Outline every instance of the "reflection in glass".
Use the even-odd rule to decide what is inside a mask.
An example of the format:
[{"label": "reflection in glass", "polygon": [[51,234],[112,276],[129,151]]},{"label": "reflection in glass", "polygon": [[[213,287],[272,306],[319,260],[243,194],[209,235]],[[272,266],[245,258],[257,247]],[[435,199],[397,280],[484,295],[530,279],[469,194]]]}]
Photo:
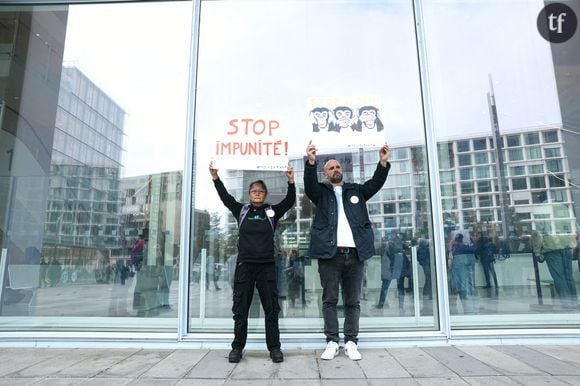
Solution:
[{"label": "reflection in glass", "polygon": [[[149,124],[134,90],[135,80],[152,79],[150,71],[146,76],[135,69],[144,65],[143,61],[129,71],[120,63],[136,63],[120,54],[111,62],[109,53],[130,49],[124,44],[127,15],[131,14],[132,30],[150,31],[150,20],[156,4],[144,6],[16,7],[0,12],[0,61],[2,69],[0,95],[0,241],[3,259],[1,268],[6,278],[0,293],[0,318],[5,329],[94,329],[98,317],[99,329],[120,330],[152,329],[148,322],[131,323],[131,317],[176,317],[177,290],[173,282],[176,277],[179,252],[181,212],[181,165],[162,171],[150,163],[151,154],[142,154],[150,142],[158,142],[158,131],[152,131]],[[174,145],[181,146],[183,134],[172,134],[185,126],[174,127],[168,118],[163,138],[174,138]],[[167,97],[165,102],[157,102],[157,110],[149,109],[150,114],[159,114],[165,104],[179,105]],[[96,20],[108,20],[107,33],[90,26]],[[129,115],[139,123],[139,136],[135,137],[135,125],[126,120]],[[180,153],[174,148],[159,148],[159,153]],[[106,63],[118,63],[117,67],[109,67],[97,57],[107,58]],[[175,324],[170,322],[157,328],[175,329]],[[186,17],[174,25],[190,24]],[[163,94],[151,87],[150,94]],[[93,38],[97,30],[99,39],[97,44]],[[100,51],[104,42],[107,55]],[[187,70],[187,61],[180,64]],[[133,150],[138,142],[142,148]]]},{"label": "reflection in glass", "polygon": [[[452,168],[463,181],[457,184],[457,191],[461,193],[460,207],[443,213],[452,326],[459,329],[491,326],[528,327],[539,323],[561,325],[578,324],[577,292],[576,287],[579,279],[577,265],[576,175],[578,166],[575,154],[579,143],[577,106],[579,95],[577,91],[578,78],[570,75],[572,66],[557,66],[560,51],[545,44],[536,36],[535,17],[543,5],[541,1],[492,3],[483,1],[457,3],[453,8],[452,20],[442,17],[441,11],[448,8],[448,2],[434,1],[425,5],[426,34],[432,38],[428,50],[435,121],[434,131],[438,133],[439,163],[442,169]],[[472,26],[489,23],[500,9],[515,16],[501,33],[490,33]],[[491,162],[493,173],[481,168],[467,165],[472,154],[476,165]],[[512,30],[518,39],[506,42],[504,38]],[[477,184],[473,186],[469,169],[473,169]],[[478,151],[490,148],[495,150],[487,154]],[[449,192],[449,188],[443,184],[441,193]],[[450,20],[461,21],[451,28]],[[537,65],[533,69],[528,68],[531,60]],[[512,50],[513,44],[518,44],[518,53]],[[497,55],[488,55],[491,46]],[[448,177],[442,174],[441,181],[449,181]],[[456,35],[457,27],[465,33]],[[444,206],[448,199],[442,198]]]},{"label": "reflection in glass", "polygon": [[[309,231],[315,208],[303,194],[304,148],[313,135],[308,106],[311,101],[329,101],[328,111],[342,105],[355,105],[352,113],[356,115],[363,104],[341,102],[367,98],[378,106],[385,138],[390,147],[391,174],[382,190],[369,202],[368,211],[374,230],[376,255],[367,261],[361,301],[361,332],[409,329],[435,329],[437,324],[436,300],[431,297],[435,285],[434,252],[430,246],[420,265],[416,254],[419,239],[426,239],[424,245],[432,243],[432,219],[418,71],[412,6],[408,1],[280,2],[225,1],[221,2],[202,2],[196,111],[196,165],[208,165],[218,133],[226,127],[229,120],[240,116],[278,119],[287,130],[289,145],[288,157],[296,173],[297,199],[294,223],[277,236],[281,249],[280,266],[289,267],[296,250],[303,274],[304,284],[298,286],[299,296],[291,279],[283,275],[278,275],[281,309],[281,331],[322,331],[320,282],[316,260],[308,257]],[[212,223],[200,219],[193,227],[197,238],[192,249],[192,270],[190,289],[190,327],[192,332],[207,329],[231,331],[231,298],[232,260],[236,253],[235,238],[235,221],[205,190],[209,176],[203,171],[196,176],[195,213],[216,220]],[[411,267],[404,279],[405,291],[386,291],[384,303],[403,304],[402,308],[376,308],[381,294],[381,259],[389,241],[395,238],[399,239]],[[336,157],[344,167],[344,180],[363,182],[371,177],[377,162],[377,149],[351,149],[341,144],[321,152],[320,157]],[[220,170],[220,175],[233,196],[240,200],[249,181],[263,178],[272,192],[281,193],[285,187],[273,173],[244,170]],[[222,266],[218,290],[204,282],[208,256],[213,256],[215,265]],[[250,328],[259,331],[263,328],[258,301],[250,310]],[[355,47],[361,55],[344,55],[346,47]],[[344,24],[358,27],[344,29]]]}]

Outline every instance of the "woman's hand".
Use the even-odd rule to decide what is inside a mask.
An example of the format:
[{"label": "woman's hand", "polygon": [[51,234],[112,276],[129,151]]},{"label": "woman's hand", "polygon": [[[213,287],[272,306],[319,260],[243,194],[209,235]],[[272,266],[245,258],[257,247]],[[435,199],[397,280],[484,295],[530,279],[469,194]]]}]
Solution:
[{"label": "woman's hand", "polygon": [[289,165],[288,165],[286,173],[286,175],[288,179],[288,183],[293,184],[294,184],[294,175],[293,168]]},{"label": "woman's hand", "polygon": [[215,180],[219,179],[218,173],[218,169],[215,168],[213,160],[212,160],[209,165],[209,171],[213,180]]}]

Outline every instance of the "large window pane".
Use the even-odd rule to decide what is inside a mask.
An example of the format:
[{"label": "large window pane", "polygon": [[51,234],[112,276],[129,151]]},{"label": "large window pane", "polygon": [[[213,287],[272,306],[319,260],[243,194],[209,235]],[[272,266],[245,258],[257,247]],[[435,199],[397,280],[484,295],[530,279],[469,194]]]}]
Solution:
[{"label": "large window pane", "polygon": [[[372,198],[376,255],[367,261],[361,308],[361,332],[437,328],[432,295],[434,268],[431,248],[402,277],[406,291],[398,292],[395,279],[386,293],[386,301],[393,306],[377,309],[382,285],[383,256],[390,242],[405,246],[404,256],[410,263],[419,245],[430,245],[429,181],[424,146],[425,140],[422,116],[412,2],[399,0],[384,2],[354,1],[238,1],[202,2],[196,113],[196,165],[207,165],[211,159],[216,140],[216,133],[227,129],[229,121],[236,118],[275,119],[286,132],[289,160],[297,175],[297,205],[283,221],[295,226],[277,230],[278,291],[282,310],[280,324],[282,331],[322,332],[321,290],[316,259],[311,259],[308,250],[313,207],[303,190],[303,166],[306,146],[313,137],[313,127],[308,113],[315,108],[324,108],[333,120],[334,108],[342,105],[351,107],[349,114],[357,115],[361,106],[372,104],[378,106],[378,115],[384,125],[384,135],[391,148],[392,168],[384,188]],[[193,247],[191,259],[194,272],[190,286],[190,327],[192,331],[232,329],[231,310],[232,276],[235,269],[237,225],[217,196],[208,173],[202,168],[195,176],[195,211],[210,217],[208,222],[195,224],[194,231],[201,241]],[[319,159],[334,157],[350,164],[344,174],[345,180],[362,182],[373,174],[377,159],[377,148],[349,149],[348,143],[339,138],[333,145],[314,141],[319,149]],[[278,203],[286,188],[284,173],[272,171],[240,170],[230,167],[219,171],[226,188],[240,202],[247,202],[248,183],[256,178],[267,182],[271,203]],[[294,286],[284,274],[294,250],[299,257],[303,268],[303,281]],[[224,267],[217,280],[220,290],[215,289],[211,272],[203,287],[204,260]],[[259,302],[255,300],[250,310],[249,329],[261,331],[263,323]],[[348,47],[373,54],[351,55]],[[410,280],[414,271],[418,280]],[[418,319],[407,319],[412,314]]]},{"label": "large window pane", "polygon": [[[495,150],[489,154],[493,169],[495,200],[491,196],[479,195],[477,201],[462,197],[461,202],[466,208],[473,204],[477,219],[465,212],[460,218],[443,215],[448,255],[454,255],[448,270],[452,328],[459,329],[498,327],[525,328],[537,325],[576,326],[580,323],[577,306],[576,287],[580,276],[571,259],[576,248],[576,203],[568,201],[568,197],[577,197],[578,146],[580,142],[578,114],[579,92],[578,62],[567,60],[569,53],[577,51],[577,43],[550,46],[539,35],[536,24],[538,14],[545,4],[541,1],[468,1],[454,2],[434,0],[424,3],[435,134],[439,135],[439,148],[454,148],[462,155],[454,161],[451,153],[439,152],[440,162],[447,169],[455,163],[463,166],[472,154],[476,165],[483,161],[468,144],[479,142],[485,132]],[[510,20],[499,29],[487,28],[495,23],[499,14],[510,15]],[[458,191],[464,194],[474,191],[467,182],[459,182]],[[469,177],[465,166],[456,172],[461,178]],[[475,178],[483,177],[474,166]],[[540,255],[545,258],[545,263],[537,263]],[[541,297],[536,290],[536,283],[541,290]]]},{"label": "large window pane", "polygon": [[179,256],[182,184],[184,147],[191,5],[187,1],[138,4],[16,7],[0,8],[0,66],[2,70],[0,86],[0,109],[0,242],[7,257],[7,279],[1,291],[1,330],[176,331],[177,279]]}]

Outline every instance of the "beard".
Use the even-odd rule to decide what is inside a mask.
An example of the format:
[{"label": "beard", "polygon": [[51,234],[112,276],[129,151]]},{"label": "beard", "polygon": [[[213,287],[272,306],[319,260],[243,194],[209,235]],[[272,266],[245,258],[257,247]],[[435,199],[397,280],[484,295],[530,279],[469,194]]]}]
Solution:
[{"label": "beard", "polygon": [[332,183],[338,183],[342,182],[343,175],[340,173],[336,173],[331,176],[329,176],[328,180]]}]

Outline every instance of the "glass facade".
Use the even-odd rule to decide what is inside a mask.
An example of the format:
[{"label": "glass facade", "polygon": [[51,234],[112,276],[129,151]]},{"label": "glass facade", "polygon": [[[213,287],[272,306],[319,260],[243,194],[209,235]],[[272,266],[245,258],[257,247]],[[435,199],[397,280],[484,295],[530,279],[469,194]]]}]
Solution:
[{"label": "glass facade", "polygon": [[[576,202],[573,197],[578,186],[573,182],[579,166],[571,150],[577,143],[578,114],[573,102],[580,96],[574,86],[579,62],[562,64],[564,46],[551,45],[536,34],[535,20],[544,2],[479,2],[451,4],[447,1],[434,1],[424,6],[425,35],[428,40],[429,71],[435,129],[439,146],[444,144],[455,150],[443,155],[443,164],[456,165],[462,198],[457,208],[443,207],[443,217],[451,219],[444,224],[447,260],[448,292],[452,328],[461,329],[483,328],[576,327],[578,322],[577,292],[578,275]],[[484,31],[476,27],[490,22],[498,12],[518,15],[501,29]],[[513,40],[505,41],[505,36],[511,35],[514,30]],[[456,238],[463,234],[463,246]],[[478,165],[470,165],[471,155]],[[458,36],[455,28],[465,32]],[[537,63],[530,69],[529,62]]]},{"label": "glass facade", "polygon": [[[303,179],[307,143],[317,144],[320,162],[334,157],[343,164],[345,180],[361,183],[372,177],[383,141],[389,143],[391,169],[385,185],[366,203],[374,234],[376,255],[365,262],[361,304],[360,338],[369,340],[433,338],[541,331],[575,331],[580,325],[577,290],[580,279],[577,210],[580,200],[580,159],[574,150],[580,142],[580,57],[578,33],[565,43],[550,44],[538,33],[537,18],[545,3],[537,0],[491,1],[267,1],[215,1],[110,2],[106,4],[4,5],[0,12],[0,335],[25,332],[36,334],[158,333],[178,339],[228,339],[233,330],[232,301],[233,274],[237,257],[237,221],[221,203],[206,167],[215,160],[226,188],[238,201],[247,202],[249,182],[260,179],[268,185],[268,202],[277,203],[286,195],[286,175],[261,158],[257,167],[247,167],[249,153],[275,152],[291,165],[296,173],[297,203],[277,224],[275,254],[282,338],[300,342],[323,337],[322,296],[317,260],[309,257],[310,228],[316,208],[305,195]],[[256,292],[250,311],[250,339],[261,339],[265,318]],[[354,145],[345,131],[356,131],[372,120],[377,132]],[[330,124],[343,128],[340,136],[324,136],[319,129]],[[402,250],[401,266],[393,273],[392,245]],[[490,29],[500,15],[510,15],[503,28]],[[580,5],[570,3],[579,16]],[[235,134],[238,142],[225,142]]]},{"label": "glass facade", "polygon": [[[1,141],[2,147],[0,201],[3,287],[1,293],[1,328],[6,331],[38,330],[45,331],[176,331],[177,277],[179,270],[182,212],[182,189],[187,102],[188,39],[191,23],[191,3],[177,2],[150,4],[34,7],[8,6],[0,8],[1,32]],[[151,46],[162,47],[165,41],[178,41],[182,52],[174,56],[152,55]],[[172,25],[154,31],[151,26],[163,14],[173,20]],[[127,17],[132,17],[132,33],[141,36],[140,42],[126,34]],[[109,21],[106,34],[96,24],[96,19]]]}]

